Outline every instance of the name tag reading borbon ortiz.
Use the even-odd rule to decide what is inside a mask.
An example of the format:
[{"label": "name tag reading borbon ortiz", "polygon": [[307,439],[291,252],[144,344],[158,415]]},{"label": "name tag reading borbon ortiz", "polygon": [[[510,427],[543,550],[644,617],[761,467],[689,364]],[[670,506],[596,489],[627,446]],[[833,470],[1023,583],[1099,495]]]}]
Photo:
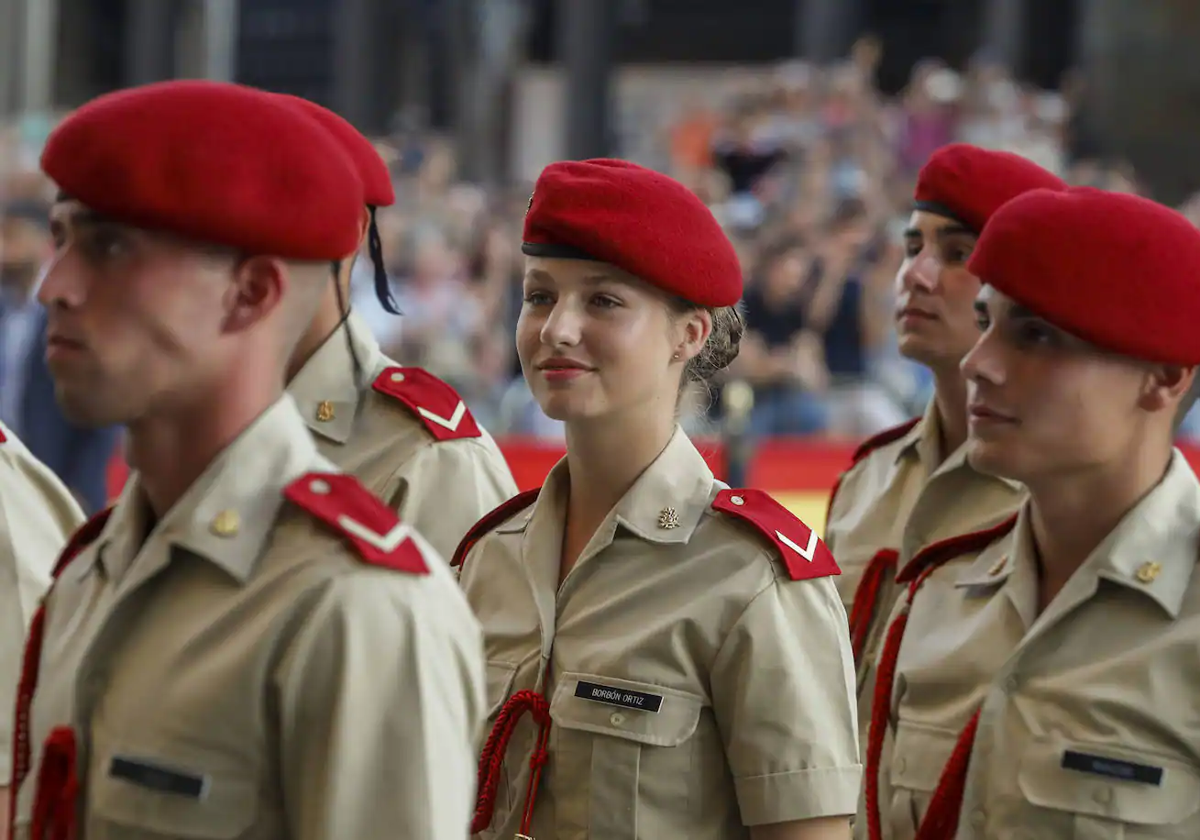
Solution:
[{"label": "name tag reading borbon ortiz", "polygon": [[663,696],[659,695],[612,687],[589,682],[578,681],[574,696],[588,700],[626,708],[655,713],[660,711],[663,701]]}]

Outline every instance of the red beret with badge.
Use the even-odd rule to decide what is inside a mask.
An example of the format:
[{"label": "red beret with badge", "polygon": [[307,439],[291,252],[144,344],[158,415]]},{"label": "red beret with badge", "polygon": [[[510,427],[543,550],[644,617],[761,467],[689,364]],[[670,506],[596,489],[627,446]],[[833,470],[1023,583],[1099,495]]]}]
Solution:
[{"label": "red beret with badge", "polygon": [[969,271],[993,288],[1064,330],[1103,349],[1143,361],[1191,366],[1200,362],[1200,231],[1178,212],[1142,197],[1078,186],[1064,191],[1037,190],[1020,196],[1002,207],[986,225],[967,266]]},{"label": "red beret with badge", "polygon": [[42,168],[66,197],[81,202],[95,212],[134,226],[166,231],[201,242],[288,259],[317,261],[342,259],[357,248],[365,199],[355,164],[326,129],[272,94],[235,84],[190,80],[157,83],[104,95],[75,110],[50,134],[41,158]]},{"label": "red beret with badge", "polygon": [[989,150],[963,143],[956,143],[941,147],[933,153],[919,174],[914,199],[916,209],[955,219],[976,233],[980,232],[992,214],[1008,201],[1025,192],[1035,189],[1064,189],[1067,185],[1062,179],[1021,156],[1006,152]]},{"label": "red beret with badge", "polygon": [[742,268],[733,246],[710,210],[694,193],[672,178],[638,165],[618,160],[559,161],[545,168],[538,179],[525,217],[522,252],[530,256],[594,260],[609,263],[679,298],[701,306],[718,307],[732,306],[740,300],[743,288]]}]

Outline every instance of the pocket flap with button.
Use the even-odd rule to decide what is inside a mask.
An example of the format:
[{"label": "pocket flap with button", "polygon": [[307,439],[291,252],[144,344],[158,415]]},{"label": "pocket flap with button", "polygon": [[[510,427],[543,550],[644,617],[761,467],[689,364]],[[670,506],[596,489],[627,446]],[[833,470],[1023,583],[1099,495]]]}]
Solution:
[{"label": "pocket flap with button", "polygon": [[494,717],[511,695],[518,665],[512,663],[500,661],[487,661],[486,666],[486,694],[489,718]]},{"label": "pocket flap with button", "polygon": [[551,704],[551,717],[558,727],[612,736],[652,746],[672,747],[685,743],[695,732],[706,701],[701,696],[657,685],[597,675],[574,673],[562,673]]},{"label": "pocket flap with button", "polygon": [[955,747],[960,733],[954,730],[922,723],[900,720],[897,724],[891,763],[892,785],[897,788],[930,793],[935,790],[945,767]]},{"label": "pocket flap with button", "polygon": [[87,780],[93,813],[100,820],[168,836],[204,840],[226,840],[244,835],[256,821],[258,810],[258,790],[253,776],[244,768],[237,768],[227,757],[193,750],[185,754],[173,750],[170,755],[157,755],[144,749],[116,749],[101,759],[97,772]]},{"label": "pocket flap with button", "polygon": [[1135,825],[1173,825],[1182,822],[1200,809],[1200,777],[1187,763],[1122,747],[1059,741],[1044,741],[1032,744],[1021,760],[1018,782],[1021,792],[1031,804],[1053,810],[1101,817]]}]

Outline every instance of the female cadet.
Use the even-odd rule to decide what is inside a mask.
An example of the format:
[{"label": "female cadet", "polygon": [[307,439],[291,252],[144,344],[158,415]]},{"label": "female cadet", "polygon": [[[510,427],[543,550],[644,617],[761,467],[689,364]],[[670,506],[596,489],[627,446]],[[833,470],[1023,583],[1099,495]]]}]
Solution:
[{"label": "female cadet", "polygon": [[1021,838],[1025,840],[1192,840],[1200,835],[1200,670],[1196,666],[1200,637],[1200,482],[1172,442],[1174,426],[1193,400],[1200,339],[1200,232],[1178,213],[1144,199],[1087,189],[1033,191],[1008,203],[988,222],[969,265],[985,284],[977,305],[983,335],[962,364],[968,380],[968,457],[977,469],[1024,483],[1031,500],[1006,524],[962,538],[952,560],[900,572],[911,588],[892,624],[879,663],[876,709],[868,751],[867,807],[871,838]]},{"label": "female cadet", "polygon": [[469,533],[455,558],[468,599],[485,629],[492,730],[482,755],[475,831],[485,838],[645,840],[650,838],[811,840],[848,837],[861,780],[846,616],[830,577],[839,570],[818,536],[765,493],[721,486],[676,421],[678,397],[688,381],[704,381],[735,358],[742,327],[735,308],[742,291],[741,269],[731,246],[706,206],[676,181],[626,162],[598,160],[553,164],[539,177],[525,223],[526,273],[516,344],[524,373],[543,411],[566,425],[567,453],[538,491],[522,494],[487,517]]}]

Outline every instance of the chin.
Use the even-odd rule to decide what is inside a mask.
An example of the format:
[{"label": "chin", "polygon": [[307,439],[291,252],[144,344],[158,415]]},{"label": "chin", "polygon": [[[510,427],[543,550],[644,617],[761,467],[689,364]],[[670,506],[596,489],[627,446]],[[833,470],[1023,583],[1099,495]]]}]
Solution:
[{"label": "chin", "polygon": [[55,392],[56,400],[63,415],[71,424],[84,428],[101,428],[128,423],[129,418],[112,406],[97,399],[95,389],[78,389],[56,385]]},{"label": "chin", "polygon": [[537,401],[543,413],[552,420],[563,422],[591,419],[601,414],[592,407],[589,407],[586,402],[570,395],[564,394],[537,394]]},{"label": "chin", "polygon": [[966,448],[966,457],[972,468],[981,473],[1010,480],[1021,481],[1025,472],[1021,467],[1022,457],[1011,441],[987,440],[972,436],[968,440]]}]

